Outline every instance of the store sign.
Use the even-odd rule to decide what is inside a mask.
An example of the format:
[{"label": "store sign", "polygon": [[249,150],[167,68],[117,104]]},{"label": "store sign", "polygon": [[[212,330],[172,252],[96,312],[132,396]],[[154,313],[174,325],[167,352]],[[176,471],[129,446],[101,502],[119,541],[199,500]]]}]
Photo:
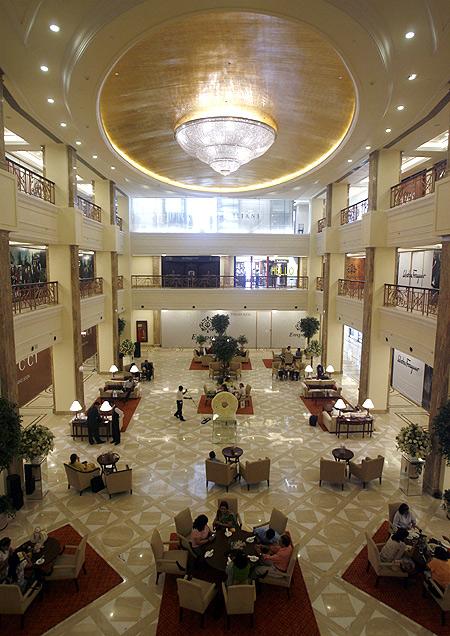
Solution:
[{"label": "store sign", "polygon": [[19,408],[29,402],[40,393],[48,388],[52,383],[51,360],[51,350],[50,348],[38,353],[33,354],[22,360],[16,365],[17,371],[18,398]]},{"label": "store sign", "polygon": [[425,367],[425,363],[418,359],[402,352],[398,350],[394,349],[394,353],[392,373],[392,387],[394,388],[417,404],[421,405],[422,401]]},{"label": "store sign", "polygon": [[432,288],[439,287],[439,276],[440,254],[438,250],[425,250],[423,251],[401,252],[399,255],[397,283],[400,285],[425,288]]}]

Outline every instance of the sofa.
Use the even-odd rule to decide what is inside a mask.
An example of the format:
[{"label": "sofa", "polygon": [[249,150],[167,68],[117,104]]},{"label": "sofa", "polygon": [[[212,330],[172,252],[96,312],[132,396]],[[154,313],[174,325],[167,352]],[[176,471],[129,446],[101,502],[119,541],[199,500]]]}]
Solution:
[{"label": "sofa", "polygon": [[307,398],[329,397],[338,399],[341,395],[342,388],[337,386],[334,380],[330,379],[303,379],[300,384],[301,396]]},{"label": "sofa", "polygon": [[[123,381],[115,381],[109,380],[104,386],[99,388],[99,397],[103,399],[117,397],[115,398],[119,399],[123,396],[122,391]],[[140,383],[137,383],[134,388],[130,395],[130,399],[137,399],[141,397],[141,392]],[[118,392],[116,396],[112,396],[114,392]]]},{"label": "sofa", "polygon": [[[321,415],[322,419],[322,424],[327,428],[330,433],[336,433],[337,428],[336,423],[339,412],[334,409],[331,413],[326,411],[322,411]],[[356,411],[349,413],[345,413],[346,418],[355,419],[355,432],[361,432],[361,426],[359,422],[367,418],[367,414],[366,411]],[[349,427],[349,433],[352,433],[352,425],[350,422]]]}]

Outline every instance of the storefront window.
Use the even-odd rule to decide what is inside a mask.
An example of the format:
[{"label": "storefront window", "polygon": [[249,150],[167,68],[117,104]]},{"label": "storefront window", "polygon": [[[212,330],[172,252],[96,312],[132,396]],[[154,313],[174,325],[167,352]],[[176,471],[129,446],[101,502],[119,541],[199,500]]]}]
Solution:
[{"label": "storefront window", "polygon": [[297,287],[298,279],[298,257],[260,256],[244,256],[242,257],[235,257],[235,286],[246,288],[262,288]]}]

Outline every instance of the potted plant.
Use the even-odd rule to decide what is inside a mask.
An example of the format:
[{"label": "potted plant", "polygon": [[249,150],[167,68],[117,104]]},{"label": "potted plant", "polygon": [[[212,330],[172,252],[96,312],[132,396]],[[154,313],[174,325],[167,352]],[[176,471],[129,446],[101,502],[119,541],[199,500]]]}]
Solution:
[{"label": "potted plant", "polygon": [[301,319],[300,322],[300,331],[306,339],[308,347],[309,346],[311,338],[318,332],[320,327],[320,323],[318,319],[314,317],[308,316]]},{"label": "potted plant", "polygon": [[309,356],[311,360],[311,366],[313,366],[313,359],[314,357],[318,357],[320,356],[322,352],[322,348],[320,342],[317,340],[314,340],[310,341],[304,352],[306,356]]},{"label": "potted plant", "polygon": [[242,351],[244,351],[246,343],[247,344],[248,344],[248,340],[246,336],[244,335],[240,335],[239,337],[238,335],[237,341],[239,344]]},{"label": "potted plant", "polygon": [[221,335],[216,337],[213,342],[212,347],[216,360],[222,363],[222,367],[225,369],[227,368],[232,358],[237,354],[238,350],[238,343],[236,339],[230,336]]},{"label": "potted plant", "polygon": [[19,449],[19,454],[27,461],[33,463],[38,463],[50,453],[54,448],[54,435],[51,430],[44,426],[39,424],[32,424],[27,427],[22,429],[21,439]]},{"label": "potted plant", "polygon": [[396,437],[397,447],[402,452],[407,463],[407,474],[410,479],[418,479],[422,473],[425,460],[431,450],[431,437],[428,431],[425,431],[422,427],[415,423],[411,423],[406,426],[401,428],[399,433]]},{"label": "potted plant", "polygon": [[446,489],[443,493],[442,499],[443,501],[442,507],[447,511],[447,518],[450,519],[450,489]]},{"label": "potted plant", "polygon": [[15,513],[15,510],[13,506],[12,502],[8,496],[4,495],[0,495],[0,531],[2,531],[7,527],[8,523],[8,519],[13,517]]},{"label": "potted plant", "polygon": [[450,466],[450,400],[442,406],[432,421],[432,428],[438,437],[440,445],[440,451],[446,461],[447,466]]},{"label": "potted plant", "polygon": [[129,339],[124,339],[121,343],[119,349],[120,354],[122,354],[124,365],[128,365],[131,363],[134,352],[134,343]]},{"label": "potted plant", "polygon": [[16,405],[4,398],[0,397],[0,471],[8,469],[12,462],[18,455],[19,447],[21,436],[21,417],[18,413]]},{"label": "potted plant", "polygon": [[126,325],[126,320],[120,317],[118,317],[118,333],[120,337],[123,333],[125,329]]},{"label": "potted plant", "polygon": [[211,319],[211,323],[212,327],[217,334],[221,336],[225,334],[230,322],[229,316],[226,314],[215,314]]}]

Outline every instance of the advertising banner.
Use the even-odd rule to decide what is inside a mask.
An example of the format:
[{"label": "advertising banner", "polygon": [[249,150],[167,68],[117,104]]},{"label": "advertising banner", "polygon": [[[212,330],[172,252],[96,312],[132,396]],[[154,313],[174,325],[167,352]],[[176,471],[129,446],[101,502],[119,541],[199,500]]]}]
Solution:
[{"label": "advertising banner", "polygon": [[22,360],[16,365],[17,371],[17,380],[19,399],[19,407],[23,406],[52,384],[52,374],[51,349],[49,348],[37,353],[33,354]]},{"label": "advertising banner", "polygon": [[392,387],[396,389],[402,394],[410,399],[418,405],[422,405],[423,388],[425,368],[425,363],[414,357],[398,350],[394,348],[393,355],[392,380]]}]

